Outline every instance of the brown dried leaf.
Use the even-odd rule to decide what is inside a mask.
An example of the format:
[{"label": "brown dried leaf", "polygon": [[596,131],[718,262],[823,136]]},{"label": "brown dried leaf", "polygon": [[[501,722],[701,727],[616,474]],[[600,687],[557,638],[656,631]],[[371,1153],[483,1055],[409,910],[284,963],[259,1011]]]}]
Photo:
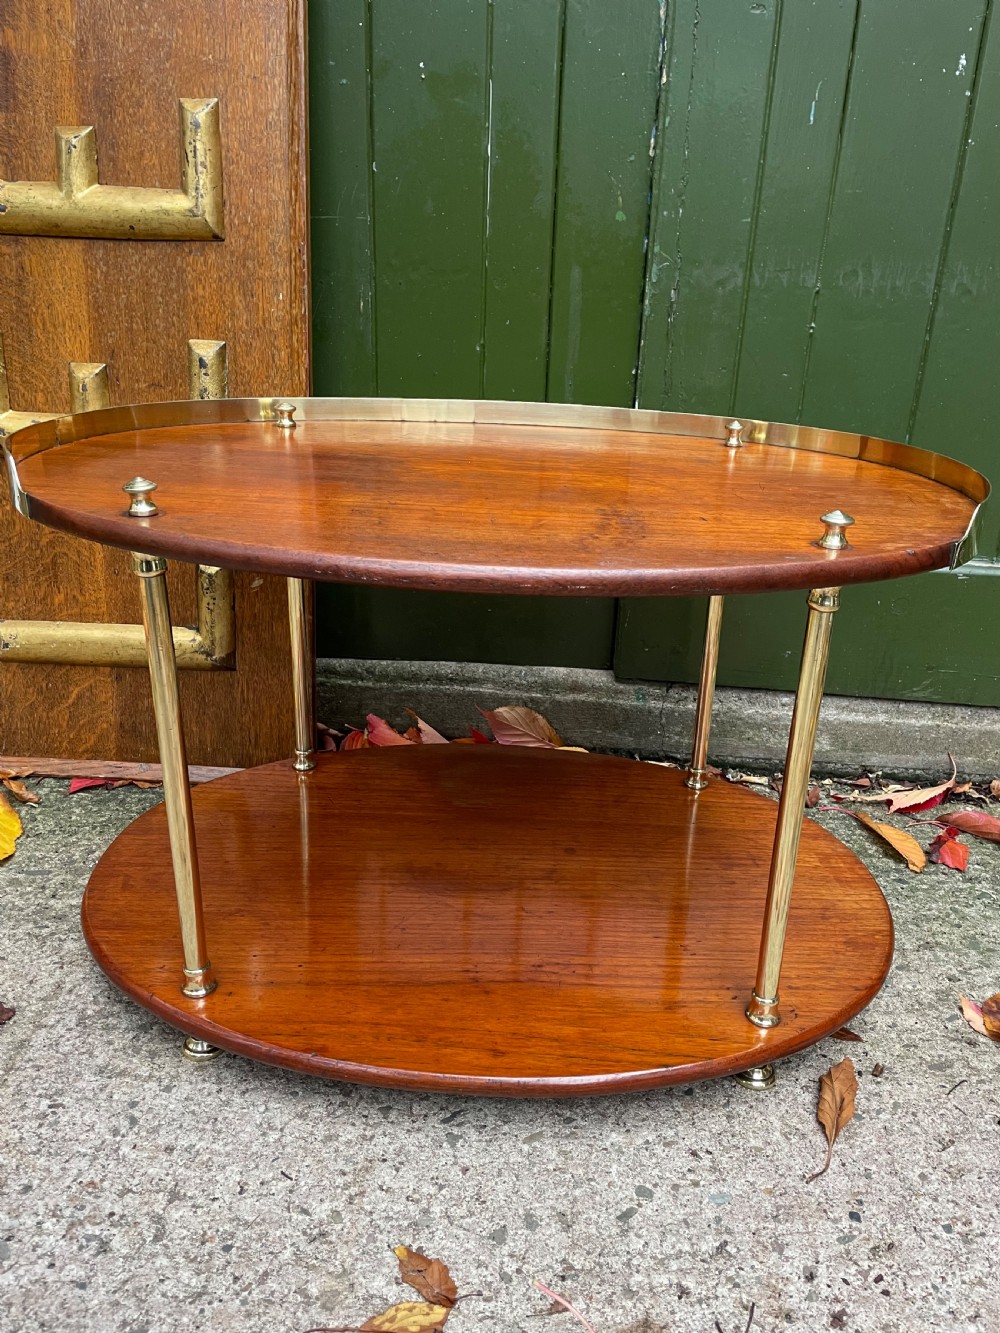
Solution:
[{"label": "brown dried leaf", "polygon": [[979,810],[961,810],[948,815],[945,821],[948,826],[977,837],[994,842],[1000,842],[1000,819]]},{"label": "brown dried leaf", "polygon": [[989,787],[990,794],[995,798],[1000,799],[1000,779],[995,779],[990,782]]},{"label": "brown dried leaf", "polygon": [[880,1078],[884,1074],[885,1066],[881,1063],[876,1063],[873,1067],[871,1072],[873,1077]]},{"label": "brown dried leaf", "polygon": [[771,778],[744,773],[733,773],[725,775],[730,782],[760,786],[769,786],[771,782]]},{"label": "brown dried leaf", "polygon": [[1000,1040],[1000,993],[991,996],[984,1000],[981,1006],[981,1014],[986,1034],[996,1040]]},{"label": "brown dried leaf", "polygon": [[857,779],[851,781],[847,784],[855,787],[867,789],[872,787],[872,781],[870,777],[866,776],[862,776]]},{"label": "brown dried leaf", "polygon": [[862,1042],[863,1038],[845,1026],[830,1034],[832,1037],[839,1040],[854,1042]]},{"label": "brown dried leaf", "polygon": [[491,727],[498,743],[509,745],[523,745],[541,748],[561,748],[564,742],[548,721],[534,710],[521,706],[507,706],[490,711],[479,709]]},{"label": "brown dried leaf", "polygon": [[826,1133],[828,1144],[826,1159],[820,1170],[807,1178],[807,1183],[816,1179],[827,1171],[831,1162],[833,1146],[839,1134],[855,1113],[855,1101],[858,1085],[854,1064],[849,1057],[845,1057],[820,1078],[820,1088],[817,1112],[817,1118]]},{"label": "brown dried leaf", "polygon": [[393,1247],[399,1264],[399,1275],[402,1281],[415,1288],[426,1300],[449,1309],[454,1305],[458,1295],[457,1288],[445,1264],[438,1258],[430,1258],[403,1245]]},{"label": "brown dried leaf", "polygon": [[20,817],[10,804],[5,795],[0,791],[0,861],[5,860],[13,854],[17,838],[21,835],[23,829]]},{"label": "brown dried leaf", "polygon": [[15,1007],[9,1007],[0,1002],[0,1026],[4,1025],[14,1017],[16,1013]]},{"label": "brown dried leaf", "polygon": [[862,812],[848,811],[852,816],[878,835],[903,857],[911,871],[918,872],[922,871],[926,864],[926,855],[918,842],[912,835],[889,824],[878,822]]},{"label": "brown dried leaf", "polygon": [[969,1026],[980,1035],[988,1036],[982,1012],[982,1007],[979,1003],[960,994],[959,998],[962,1014]]},{"label": "brown dried leaf", "polygon": [[450,1307],[429,1302],[400,1302],[368,1320],[361,1327],[364,1333],[429,1333],[442,1329],[449,1315]]},{"label": "brown dried leaf", "polygon": [[35,805],[40,804],[41,796],[36,792],[31,790],[21,781],[12,778],[4,777],[2,786],[23,803]]},{"label": "brown dried leaf", "polygon": [[819,785],[813,784],[808,787],[805,804],[807,808],[811,809],[816,807],[819,803],[821,796]]}]

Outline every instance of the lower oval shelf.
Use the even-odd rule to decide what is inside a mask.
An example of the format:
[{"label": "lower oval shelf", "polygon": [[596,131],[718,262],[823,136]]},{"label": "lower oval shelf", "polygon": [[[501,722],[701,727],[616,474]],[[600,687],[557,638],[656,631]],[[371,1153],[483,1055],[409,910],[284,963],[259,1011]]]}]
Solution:
[{"label": "lower oval shelf", "polygon": [[729,1074],[788,1055],[839,1028],[868,1003],[886,976],[892,956],[892,924],[887,904],[871,875],[842,843],[810,820],[805,820],[782,973],[780,1027],[761,1032],[743,1015],[755,975],[776,806],[761,796],[718,780],[695,796],[678,770],[605,756],[501,746],[440,745],[320,754],[315,771],[299,776],[288,762],[238,772],[197,788],[193,795],[208,942],[219,988],[204,1000],[190,1001],[180,991],[182,961],[164,806],[156,806],[127,828],[102,857],[87,886],[82,915],[87,943],[103,971],[134,1000],[189,1035],[252,1058],[331,1078],[417,1089],[516,1096],[623,1092]]}]

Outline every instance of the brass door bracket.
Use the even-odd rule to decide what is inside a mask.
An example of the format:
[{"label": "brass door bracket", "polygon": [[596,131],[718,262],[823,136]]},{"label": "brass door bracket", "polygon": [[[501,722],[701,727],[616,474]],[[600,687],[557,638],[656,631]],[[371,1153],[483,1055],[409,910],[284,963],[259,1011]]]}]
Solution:
[{"label": "brass door bracket", "polygon": [[180,190],[99,184],[95,127],[56,127],[56,181],[0,181],[0,234],[150,240],[212,240],[224,237],[222,156],[218,99],[179,99],[181,184]]},{"label": "brass door bracket", "polygon": [[[29,620],[0,620],[0,661],[103,666],[148,666],[143,625]],[[197,627],[172,627],[178,669],[233,669],[235,662],[234,580],[232,572],[215,566],[197,566]],[[190,340],[188,344],[188,396],[203,399],[225,397],[228,379],[227,344],[221,341]],[[69,367],[71,407],[74,412],[109,407],[107,366],[99,363],[70,362]],[[0,338],[0,436],[42,420],[51,419],[62,414],[16,412],[11,410],[3,348]]]}]

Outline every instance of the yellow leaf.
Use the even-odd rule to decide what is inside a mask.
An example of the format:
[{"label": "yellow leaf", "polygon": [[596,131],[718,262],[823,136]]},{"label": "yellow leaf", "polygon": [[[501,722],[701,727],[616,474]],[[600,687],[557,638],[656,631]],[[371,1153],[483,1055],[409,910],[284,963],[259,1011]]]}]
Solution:
[{"label": "yellow leaf", "polygon": [[870,829],[887,842],[897,852],[903,857],[911,871],[918,872],[923,870],[926,864],[926,855],[917,840],[910,834],[889,824],[878,822],[861,812],[852,812],[853,817]]},{"label": "yellow leaf", "polygon": [[430,1333],[442,1329],[450,1311],[447,1307],[427,1302],[401,1302],[366,1321],[361,1327],[367,1333]]},{"label": "yellow leaf", "polygon": [[23,828],[20,818],[9,802],[4,794],[0,791],[0,862],[13,854],[17,838],[21,835]]}]

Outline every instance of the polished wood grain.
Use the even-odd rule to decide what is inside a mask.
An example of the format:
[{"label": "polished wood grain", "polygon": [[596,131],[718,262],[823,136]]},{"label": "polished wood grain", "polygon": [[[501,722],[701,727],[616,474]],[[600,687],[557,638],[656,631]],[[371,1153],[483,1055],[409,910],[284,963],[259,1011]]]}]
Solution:
[{"label": "polished wood grain", "polygon": [[320,755],[316,771],[298,776],[287,763],[221,778],[194,791],[209,950],[220,984],[204,1001],[187,1001],[179,992],[181,956],[163,807],[148,811],[116,840],[93,873],[82,907],[85,936],[101,968],[132,998],[181,1030],[255,1059],[349,1081],[488,1094],[547,1095],[624,1091],[717,1076],[792,1053],[844,1024],[873,998],[891,964],[892,928],[888,908],[873,878],[841,843],[808,819],[804,828],[782,977],[782,1025],[766,1033],[751,1026],[743,1012],[754,977],[776,805],[720,780],[695,797],[675,770],[610,757],[517,748],[452,745]]},{"label": "polished wood grain", "polygon": [[[219,97],[225,196],[225,241],[163,242],[0,236],[0,321],[12,407],[25,411],[69,411],[68,361],[107,363],[111,403],[186,397],[188,339],[223,340],[228,344],[231,394],[308,391],[308,317],[303,0],[140,0],[120,6],[101,0],[5,0],[0,27],[0,178],[43,181],[55,178],[54,126],[94,124],[102,183],[176,188],[179,182],[178,98]],[[195,762],[232,765],[260,762],[286,753],[292,730],[282,583],[242,574],[236,580],[237,667],[233,672],[181,674],[189,753]],[[0,749],[17,753],[138,760],[156,759],[148,683],[143,669],[25,664],[0,662]],[[24,523],[4,502],[0,507],[0,618],[136,623],[140,602],[125,557]],[[195,624],[194,572],[183,567],[170,574],[176,624]]]},{"label": "polished wood grain", "polygon": [[[888,578],[945,566],[977,507],[974,500],[941,482],[873,462],[763,443],[727,450],[718,439],[670,433],[531,424],[506,424],[312,419],[287,432],[269,420],[116,431],[37,452],[17,465],[33,518],[100,541],[249,568],[340,581],[406,587],[593,595],[735,592],[842,584]],[[125,515],[120,485],[139,473],[158,482],[159,517],[139,521]],[[816,547],[822,513],[840,507],[854,516],[849,549],[833,553]]]}]

